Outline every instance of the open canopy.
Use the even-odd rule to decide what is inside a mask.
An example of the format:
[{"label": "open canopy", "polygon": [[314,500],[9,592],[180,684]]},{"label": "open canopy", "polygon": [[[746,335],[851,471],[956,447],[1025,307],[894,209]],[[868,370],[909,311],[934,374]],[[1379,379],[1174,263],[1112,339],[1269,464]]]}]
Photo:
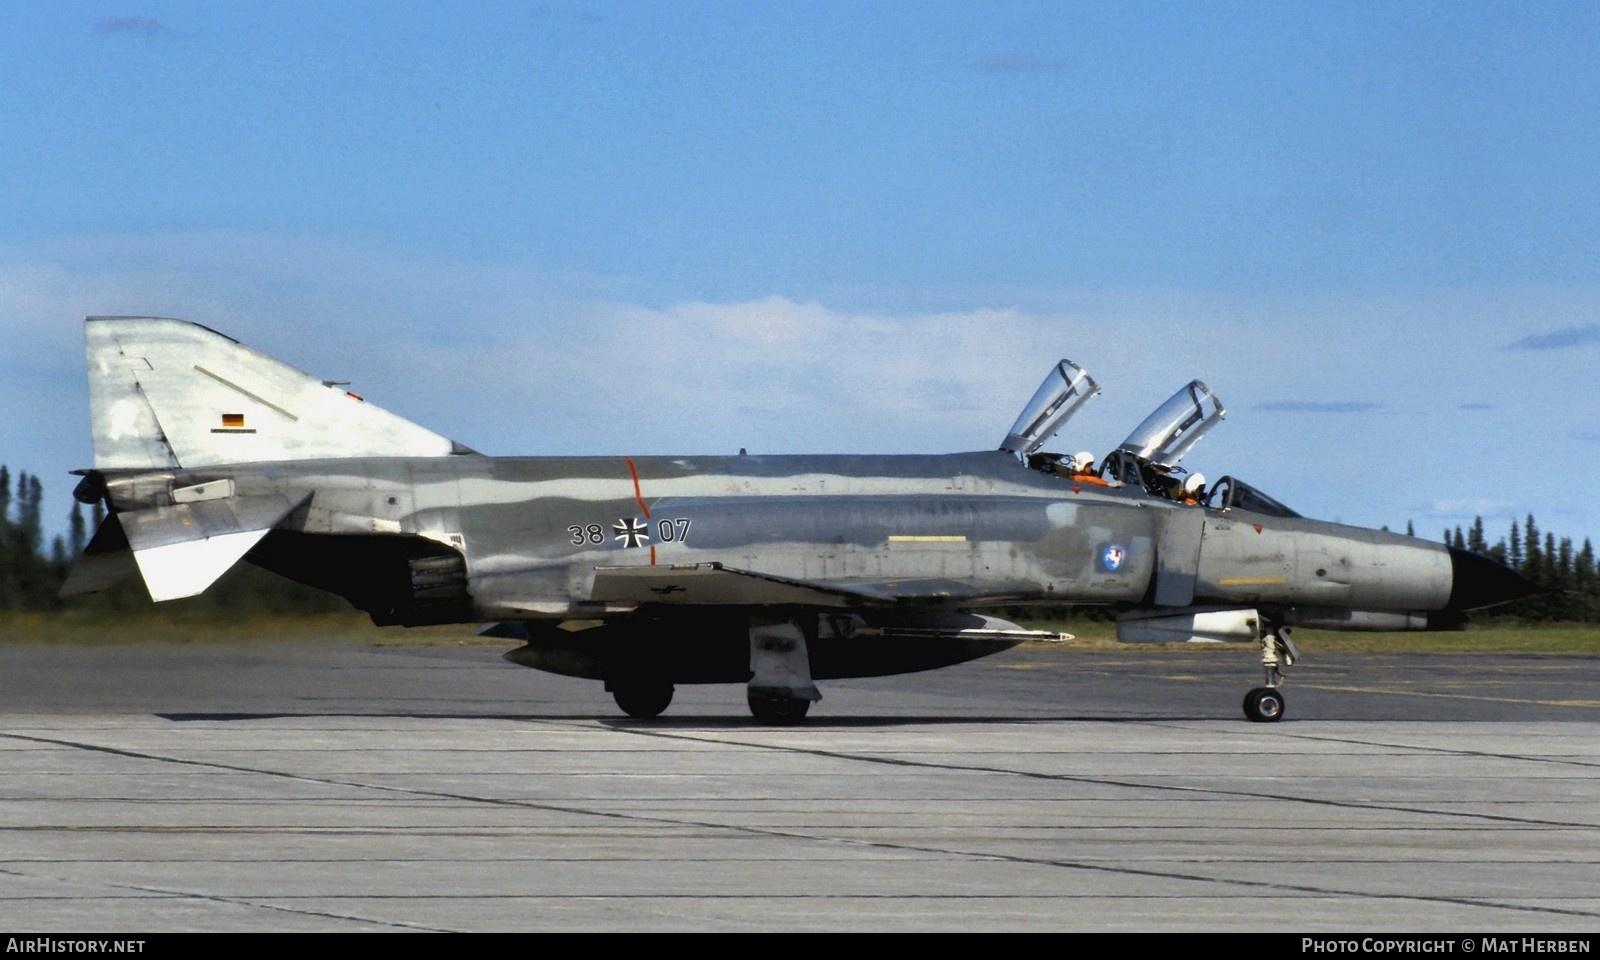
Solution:
[{"label": "open canopy", "polygon": [[1201,380],[1193,380],[1177,392],[1143,421],[1117,449],[1131,454],[1141,461],[1169,468],[1175,466],[1196,442],[1218,421],[1224,418],[1225,410],[1220,401]]},{"label": "open canopy", "polygon": [[1061,429],[1082,404],[1100,391],[1098,384],[1080,367],[1064,358],[1050,372],[1012,426],[999,448],[1024,458],[1036,451]]}]

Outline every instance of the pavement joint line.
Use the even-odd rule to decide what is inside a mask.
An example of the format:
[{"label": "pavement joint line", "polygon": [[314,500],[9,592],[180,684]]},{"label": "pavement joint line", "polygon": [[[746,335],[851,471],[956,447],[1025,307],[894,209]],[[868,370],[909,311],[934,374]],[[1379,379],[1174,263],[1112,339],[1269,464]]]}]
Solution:
[{"label": "pavement joint line", "polygon": [[[216,903],[260,909],[299,916],[338,920],[424,932],[452,932],[447,929],[430,927],[403,921],[388,921],[311,909],[295,908],[262,902],[248,898],[199,893],[144,885],[101,880],[92,882],[112,889],[155,895],[155,897],[129,897],[136,900],[146,900],[159,898]],[[27,880],[38,880],[39,874],[0,868],[0,874]],[[65,897],[44,898],[36,897],[27,899],[53,899],[71,902],[81,898]],[[55,876],[59,882],[86,883]]]},{"label": "pavement joint line", "polygon": [[[1522,905],[1472,898],[1407,894],[1373,894],[1279,881],[1213,877],[1198,873],[1015,855],[973,852],[930,845],[821,836],[806,832],[597,810],[567,805],[498,798],[301,775],[211,761],[191,760],[82,742],[14,733],[0,733],[0,737],[132,758],[329,785],[336,785],[396,794],[564,813],[619,821],[684,826],[812,843],[836,844],[1060,868],[1113,875],[1198,882],[1298,894],[1453,905],[1586,918],[1600,917],[1600,912],[1573,910],[1544,905]],[[1585,825],[1372,804],[1350,803],[1232,791],[1042,774],[971,765],[952,765],[722,740],[713,740],[664,731],[611,727],[638,736],[673,738],[726,745],[730,743],[750,749],[775,750],[844,760],[932,769],[1010,775],[1028,778],[1190,793],[1208,793],[1257,799],[1276,799],[1359,809],[1388,810],[1532,825],[1581,827]],[[220,897],[149,890],[155,893],[255,906],[259,904]],[[571,721],[557,721],[557,725],[571,725]]]},{"label": "pavement joint line", "polygon": [[1354,737],[1340,737],[1295,732],[1285,734],[1313,742],[1338,743],[1403,750],[1442,756],[1456,756],[1573,766],[1585,770],[1600,766],[1600,760],[1577,759],[1568,757],[1540,756],[1525,754],[1505,753],[1398,743],[1375,739],[1366,739]]},{"label": "pavement joint line", "polygon": [[[1254,791],[1232,790],[1224,788],[1155,783],[1099,777],[1088,777],[1017,770],[973,764],[937,763],[925,760],[897,757],[879,757],[810,748],[765,744],[743,743],[748,747],[835,759],[864,761],[896,766],[1000,775],[1055,782],[1067,782],[1135,789],[1195,794],[1212,794],[1228,798],[1303,803],[1316,806],[1409,813],[1524,826],[1596,829],[1595,823],[1516,817],[1507,815],[1451,811],[1391,804],[1344,801]],[[724,739],[708,740],[679,732],[647,730],[630,731],[640,735],[718,743],[741,742]],[[1465,751],[1438,751],[1446,755],[1473,755]],[[1171,726],[1165,721],[1144,721],[1156,726]],[[1394,749],[1405,750],[1407,745],[1392,745]]]}]

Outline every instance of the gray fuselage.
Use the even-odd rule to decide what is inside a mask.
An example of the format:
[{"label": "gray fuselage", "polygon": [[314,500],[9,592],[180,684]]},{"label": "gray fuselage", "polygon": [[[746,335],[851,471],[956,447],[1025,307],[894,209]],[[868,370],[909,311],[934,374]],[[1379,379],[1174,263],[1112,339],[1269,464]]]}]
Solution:
[{"label": "gray fuselage", "polygon": [[[503,458],[478,455],[272,462],[108,478],[113,503],[119,510],[159,506],[172,490],[227,477],[239,496],[280,495],[303,504],[250,559],[355,599],[374,570],[340,569],[368,554],[343,555],[341,544],[427,556],[460,554],[466,594],[449,620],[561,619],[623,612],[638,604],[596,571],[714,565],[830,590],[838,607],[911,602],[952,604],[1039,603],[1186,606],[1206,604],[1400,611],[1439,611],[1451,599],[1451,560],[1446,548],[1410,537],[1312,520],[1179,504],[1131,487],[1108,487],[1031,470],[1001,451],[930,456],[754,456]],[[675,603],[671,590],[653,599]]]}]

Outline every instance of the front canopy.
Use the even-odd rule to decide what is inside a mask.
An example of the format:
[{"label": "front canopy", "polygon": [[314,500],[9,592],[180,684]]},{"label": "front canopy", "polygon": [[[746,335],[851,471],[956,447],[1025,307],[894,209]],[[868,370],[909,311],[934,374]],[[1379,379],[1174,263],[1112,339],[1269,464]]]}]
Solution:
[{"label": "front canopy", "polygon": [[1080,367],[1064,358],[1050,372],[1012,426],[999,448],[1024,458],[1036,451],[1060,430],[1081,405],[1100,391],[1098,384]]}]

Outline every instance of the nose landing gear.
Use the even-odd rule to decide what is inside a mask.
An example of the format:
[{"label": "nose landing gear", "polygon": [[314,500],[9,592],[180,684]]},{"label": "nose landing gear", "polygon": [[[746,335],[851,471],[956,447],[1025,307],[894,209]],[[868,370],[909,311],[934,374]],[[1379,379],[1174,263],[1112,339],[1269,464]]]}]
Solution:
[{"label": "nose landing gear", "polygon": [[1265,686],[1253,689],[1244,697],[1243,710],[1246,718],[1253,722],[1276,722],[1282,717],[1286,707],[1283,695],[1279,688],[1283,681],[1282,671],[1298,660],[1300,656],[1291,639],[1289,628],[1284,626],[1266,626],[1261,637],[1261,655],[1265,676]]}]

